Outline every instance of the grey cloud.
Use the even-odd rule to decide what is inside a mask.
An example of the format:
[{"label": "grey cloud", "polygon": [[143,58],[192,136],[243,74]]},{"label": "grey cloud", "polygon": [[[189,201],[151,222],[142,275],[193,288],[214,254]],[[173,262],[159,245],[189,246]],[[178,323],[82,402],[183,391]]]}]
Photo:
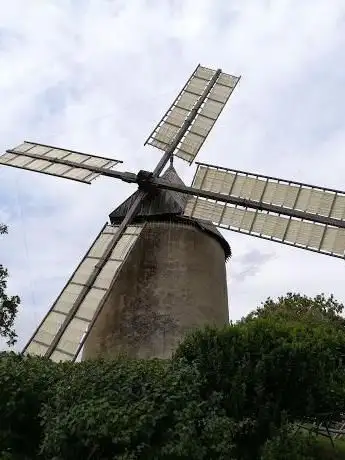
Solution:
[{"label": "grey cloud", "polygon": [[265,253],[261,252],[257,249],[252,249],[241,256],[236,258],[236,263],[234,272],[232,275],[235,280],[241,282],[245,280],[249,277],[256,276],[267,262],[271,261],[275,256],[274,252],[269,253]]},{"label": "grey cloud", "polygon": [[262,253],[258,250],[257,249],[253,249],[238,258],[238,262],[239,262],[244,265],[259,264],[260,264],[264,263],[273,258],[275,254],[273,253]]}]

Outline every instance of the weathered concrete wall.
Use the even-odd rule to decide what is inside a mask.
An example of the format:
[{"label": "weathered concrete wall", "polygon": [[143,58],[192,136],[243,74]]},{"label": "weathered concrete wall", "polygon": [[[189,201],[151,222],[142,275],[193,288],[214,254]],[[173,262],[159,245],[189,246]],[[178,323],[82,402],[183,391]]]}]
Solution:
[{"label": "weathered concrete wall", "polygon": [[218,241],[208,234],[193,226],[176,223],[160,222],[150,222],[141,234],[134,248],[127,259],[109,296],[96,322],[85,343],[83,359],[94,358],[98,356],[111,357],[124,353],[133,358],[168,358],[188,331],[206,324],[223,325],[228,322],[228,306],[224,252]]}]

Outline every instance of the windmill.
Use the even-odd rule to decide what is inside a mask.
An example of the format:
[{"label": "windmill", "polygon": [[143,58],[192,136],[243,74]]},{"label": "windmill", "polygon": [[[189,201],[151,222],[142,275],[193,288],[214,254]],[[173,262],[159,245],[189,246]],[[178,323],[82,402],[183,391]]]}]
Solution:
[{"label": "windmill", "polygon": [[168,357],[188,330],[210,323],[221,325],[228,321],[225,263],[231,254],[230,247],[216,227],[230,230],[343,259],[345,255],[345,192],[198,162],[191,186],[185,186],[173,166],[174,156],[192,163],[237,84],[240,78],[198,65],[181,91],[145,143],[161,150],[163,154],[153,172],[141,171],[137,174],[113,169],[120,161],[31,142],[27,142],[7,151],[0,159],[0,164],[88,183],[101,175],[138,184],[138,190],[110,214],[110,223],[106,223],[22,352],[45,356],[55,361],[75,360],[83,348],[83,359],[126,353],[133,357]]}]

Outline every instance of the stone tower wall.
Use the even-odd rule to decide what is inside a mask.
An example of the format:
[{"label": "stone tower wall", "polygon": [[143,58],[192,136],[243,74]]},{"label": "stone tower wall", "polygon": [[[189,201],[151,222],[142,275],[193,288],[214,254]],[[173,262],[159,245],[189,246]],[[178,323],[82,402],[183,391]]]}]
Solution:
[{"label": "stone tower wall", "polygon": [[114,357],[122,352],[133,358],[169,358],[188,331],[209,324],[221,326],[228,323],[228,306],[224,250],[217,239],[193,225],[169,222],[152,222],[147,224],[125,262],[97,320],[85,343],[83,355],[83,359],[91,359],[99,356]]}]

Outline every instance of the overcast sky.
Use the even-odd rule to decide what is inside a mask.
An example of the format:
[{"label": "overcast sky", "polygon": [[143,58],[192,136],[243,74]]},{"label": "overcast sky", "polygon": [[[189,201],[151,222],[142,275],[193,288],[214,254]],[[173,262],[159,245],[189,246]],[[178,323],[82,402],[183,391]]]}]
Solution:
[{"label": "overcast sky", "polygon": [[[198,63],[243,77],[198,156],[198,161],[340,189],[344,189],[345,151],[345,0],[254,0],[55,0],[7,0],[0,10],[0,149],[12,148],[26,139],[124,160],[122,169],[136,172],[140,169],[152,170],[161,153],[142,144]],[[9,293],[21,295],[22,303],[17,321],[18,349],[23,346],[57,295],[113,209],[136,188],[108,178],[99,178],[91,186],[6,167],[0,167],[0,221],[9,225],[9,235],[0,239],[0,262],[10,269]],[[344,261],[248,236],[224,231],[234,254],[227,266],[230,316],[235,321],[256,307],[269,296],[275,297],[292,290],[312,295],[322,292],[331,293],[345,303]],[[181,177],[189,183],[196,169],[180,160],[175,162]]]}]

